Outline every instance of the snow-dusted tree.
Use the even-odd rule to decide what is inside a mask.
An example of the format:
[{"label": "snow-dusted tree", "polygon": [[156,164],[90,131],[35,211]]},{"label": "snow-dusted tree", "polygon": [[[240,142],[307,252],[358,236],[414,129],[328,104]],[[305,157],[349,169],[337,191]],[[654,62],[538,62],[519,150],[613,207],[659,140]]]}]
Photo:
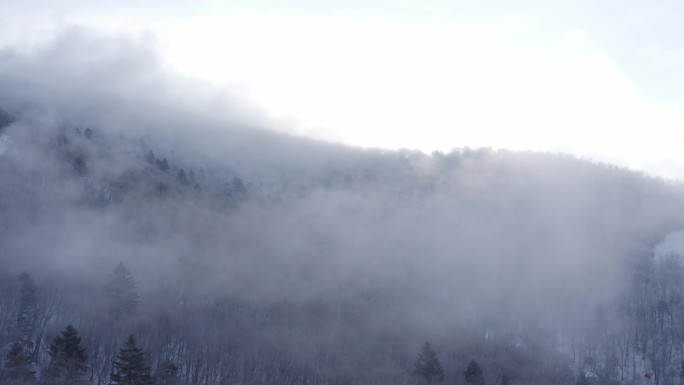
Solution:
[{"label": "snow-dusted tree", "polygon": [[133,314],[137,310],[140,299],[137,290],[137,283],[132,276],[130,271],[123,263],[119,263],[114,269],[105,287],[106,292],[110,298],[110,303],[109,314],[116,319]]},{"label": "snow-dusted tree", "polygon": [[420,352],[414,368],[413,375],[425,381],[427,385],[442,383],[444,380],[444,375],[442,367],[435,353],[430,346],[429,342],[425,342]]},{"label": "snow-dusted tree", "polygon": [[133,335],[130,335],[121,349],[119,355],[115,358],[110,376],[112,385],[151,385],[155,383],[150,373],[150,369],[147,365],[144,353],[137,345],[137,343]]}]

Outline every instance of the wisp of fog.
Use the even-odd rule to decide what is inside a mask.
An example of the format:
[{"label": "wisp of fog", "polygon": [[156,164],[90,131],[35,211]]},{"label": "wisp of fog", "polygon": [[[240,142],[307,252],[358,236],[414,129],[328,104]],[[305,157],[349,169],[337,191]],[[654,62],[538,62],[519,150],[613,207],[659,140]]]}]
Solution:
[{"label": "wisp of fog", "polygon": [[[47,43],[25,52],[0,50],[0,336],[2,383],[125,384],[117,374],[126,359],[122,346],[144,350],[149,373],[160,384],[362,384],[465,383],[486,384],[600,384],[673,383],[684,370],[684,302],[680,248],[657,245],[682,226],[682,185],[613,166],[557,154],[462,148],[458,142],[450,153],[360,149],[282,134],[274,122],[235,92],[218,89],[164,71],[152,48],[131,39],[94,36],[88,31],[72,27]],[[57,339],[67,324],[76,327],[87,355],[82,360],[59,353],[70,332]],[[420,357],[433,351],[440,369],[422,367]]]}]

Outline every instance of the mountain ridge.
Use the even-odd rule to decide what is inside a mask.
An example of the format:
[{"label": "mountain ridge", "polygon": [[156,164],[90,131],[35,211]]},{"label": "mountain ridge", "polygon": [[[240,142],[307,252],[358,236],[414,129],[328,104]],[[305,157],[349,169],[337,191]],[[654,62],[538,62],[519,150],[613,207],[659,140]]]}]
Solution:
[{"label": "mountain ridge", "polygon": [[[563,155],[483,149],[428,154],[406,151],[363,150],[290,138],[283,144],[278,133],[262,147],[224,131],[222,138],[199,137],[203,121],[196,121],[185,137],[179,130],[145,129],[136,117],[112,132],[93,124],[70,124],[78,118],[55,118],[56,109],[46,117],[14,118],[3,134],[12,140],[0,157],[0,261],[5,277],[27,270],[42,287],[61,287],[61,297],[54,301],[71,310],[46,319],[51,325],[76,319],[91,339],[87,348],[104,358],[91,363],[94,370],[107,372],[107,358],[116,352],[98,343],[134,330],[161,366],[162,357],[173,355],[187,383],[221,383],[192,377],[198,369],[219,377],[221,362],[238,371],[244,361],[275,383],[308,379],[317,383],[393,383],[409,381],[411,356],[426,338],[442,353],[447,378],[457,379],[459,370],[472,356],[483,362],[487,371],[536,385],[560,375],[569,384],[588,363],[568,358],[584,345],[581,355],[604,347],[586,339],[594,333],[597,309],[610,309],[616,298],[626,302],[639,281],[632,277],[644,266],[657,266],[652,248],[668,234],[682,227],[684,196],[681,184],[613,166]],[[142,309],[125,323],[106,318],[107,298],[101,288],[111,270],[119,261],[129,267],[139,282]],[[175,337],[159,338],[150,330],[159,318],[180,332]],[[169,341],[192,346],[192,353],[167,348]],[[267,375],[280,365],[295,365],[295,371]],[[270,359],[250,356],[253,349],[271,354]],[[216,147],[203,154],[202,144],[213,139]],[[595,357],[595,373],[610,361]],[[207,340],[194,324],[218,336]],[[221,157],[220,144],[232,141],[228,151]],[[95,331],[102,324],[111,325],[111,332]],[[36,363],[45,363],[48,357],[37,353]],[[233,344],[228,352],[219,347],[224,343]],[[291,356],[302,345],[306,351]],[[157,141],[155,134],[171,136]]]}]

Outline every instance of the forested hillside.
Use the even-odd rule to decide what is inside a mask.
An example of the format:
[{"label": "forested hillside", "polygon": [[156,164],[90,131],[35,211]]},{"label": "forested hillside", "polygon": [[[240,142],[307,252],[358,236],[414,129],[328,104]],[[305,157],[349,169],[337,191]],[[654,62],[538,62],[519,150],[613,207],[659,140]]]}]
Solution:
[{"label": "forested hillside", "polygon": [[684,269],[679,254],[656,255],[653,248],[669,234],[682,228],[682,186],[634,172],[561,155],[466,149],[430,154],[356,149],[306,140],[176,113],[158,118],[143,110],[113,120],[111,112],[81,114],[11,102],[0,117],[0,347],[2,354],[0,382],[4,384],[351,384],[596,384],[679,383],[684,376]]}]

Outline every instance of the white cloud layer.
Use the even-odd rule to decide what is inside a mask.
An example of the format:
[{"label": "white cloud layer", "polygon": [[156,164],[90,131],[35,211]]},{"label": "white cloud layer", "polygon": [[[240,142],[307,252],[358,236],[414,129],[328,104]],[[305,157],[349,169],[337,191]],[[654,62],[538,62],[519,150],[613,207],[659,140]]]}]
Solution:
[{"label": "white cloud layer", "polygon": [[239,89],[244,96],[267,111],[285,131],[359,146],[420,149],[424,151],[445,150],[461,146],[560,151],[613,163],[672,178],[684,178],[684,154],[679,149],[684,130],[683,102],[675,100],[656,100],[646,95],[613,57],[595,43],[590,32],[576,26],[549,30],[542,18],[527,16],[499,16],[476,20],[402,20],[355,14],[318,13],[262,9],[226,9],[207,2],[193,8],[187,2],[160,13],[154,1],[134,12],[120,7],[67,7],[67,1],[40,16],[30,12],[22,12],[21,23],[6,18],[2,27],[5,42],[25,49],[67,25],[84,25],[98,30],[146,37],[161,54],[161,60],[171,69],[216,85]]}]

